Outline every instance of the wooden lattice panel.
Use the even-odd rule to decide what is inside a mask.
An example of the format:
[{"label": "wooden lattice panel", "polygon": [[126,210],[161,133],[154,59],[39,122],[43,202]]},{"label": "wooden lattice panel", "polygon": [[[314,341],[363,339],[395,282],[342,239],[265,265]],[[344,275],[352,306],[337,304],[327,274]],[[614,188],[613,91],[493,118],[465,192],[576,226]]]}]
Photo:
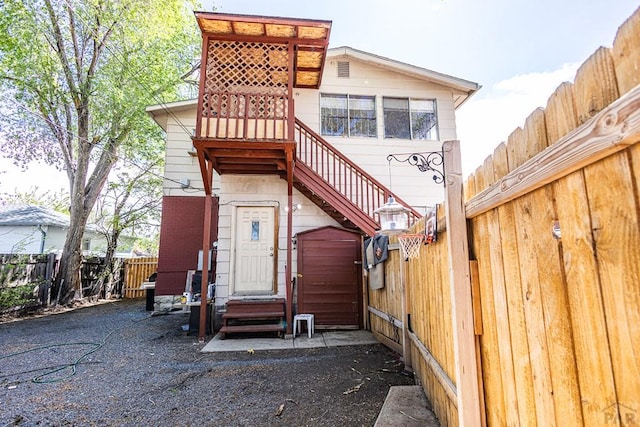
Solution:
[{"label": "wooden lattice panel", "polygon": [[206,72],[205,90],[209,92],[225,91],[232,92],[252,92],[276,94],[287,94],[287,80],[281,77],[288,74],[288,50],[285,44],[270,44],[250,42],[226,41],[214,40],[209,43]]},{"label": "wooden lattice panel", "polygon": [[[196,18],[205,40],[210,40],[209,45],[206,49],[209,55],[208,60],[216,59],[206,67],[207,77],[216,78],[208,80],[204,88],[205,94],[218,90],[228,90],[234,87],[261,87],[260,93],[286,93],[281,91],[265,91],[262,84],[255,85],[255,81],[269,81],[279,87],[288,83],[292,73],[295,73],[291,86],[297,88],[319,88],[323,66],[331,28],[331,21],[213,13],[214,12],[195,12]],[[264,72],[247,72],[247,77],[245,82],[234,72],[219,76],[214,76],[212,71],[220,67],[222,63],[234,68],[234,71],[241,67],[246,72],[249,64],[259,64],[264,68]],[[288,69],[290,61],[307,73],[302,75],[296,71]],[[295,59],[289,58],[287,53],[292,47],[295,54]],[[250,52],[256,47],[258,52]],[[248,52],[242,52],[245,46]],[[234,39],[243,41],[228,41]],[[315,75],[308,74],[313,71]]]}]

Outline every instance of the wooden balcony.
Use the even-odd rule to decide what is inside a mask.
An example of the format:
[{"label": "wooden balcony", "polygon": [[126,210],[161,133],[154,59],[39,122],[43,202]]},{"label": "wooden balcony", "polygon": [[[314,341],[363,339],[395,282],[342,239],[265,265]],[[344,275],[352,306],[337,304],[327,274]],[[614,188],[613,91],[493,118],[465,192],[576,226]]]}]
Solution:
[{"label": "wooden balcony", "polygon": [[288,141],[293,133],[293,120],[289,120],[288,96],[284,95],[257,93],[239,93],[206,91],[205,93],[198,137],[216,140]]}]

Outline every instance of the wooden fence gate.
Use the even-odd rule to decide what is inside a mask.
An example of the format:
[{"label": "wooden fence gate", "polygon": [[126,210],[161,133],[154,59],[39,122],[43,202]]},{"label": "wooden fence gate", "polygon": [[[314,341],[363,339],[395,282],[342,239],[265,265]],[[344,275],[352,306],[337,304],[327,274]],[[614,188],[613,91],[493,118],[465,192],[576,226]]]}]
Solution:
[{"label": "wooden fence gate", "polygon": [[150,276],[157,271],[157,265],[158,261],[157,257],[144,257],[140,258],[131,258],[125,260],[125,276],[123,290],[123,298],[140,298],[145,296],[145,290],[141,288],[142,283],[147,281]]}]

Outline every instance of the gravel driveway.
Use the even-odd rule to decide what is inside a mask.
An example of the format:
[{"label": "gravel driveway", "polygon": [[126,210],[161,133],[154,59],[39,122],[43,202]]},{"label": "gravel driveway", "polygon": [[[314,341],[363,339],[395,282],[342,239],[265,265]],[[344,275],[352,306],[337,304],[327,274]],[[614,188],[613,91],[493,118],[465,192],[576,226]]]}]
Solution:
[{"label": "gravel driveway", "polygon": [[380,344],[355,346],[226,353],[200,353],[203,344],[181,330],[187,315],[150,316],[141,300],[126,300],[87,307],[64,313],[0,324],[0,425],[33,426],[141,426],[371,426],[375,421],[390,386],[413,384],[413,379],[403,375],[398,355]]}]

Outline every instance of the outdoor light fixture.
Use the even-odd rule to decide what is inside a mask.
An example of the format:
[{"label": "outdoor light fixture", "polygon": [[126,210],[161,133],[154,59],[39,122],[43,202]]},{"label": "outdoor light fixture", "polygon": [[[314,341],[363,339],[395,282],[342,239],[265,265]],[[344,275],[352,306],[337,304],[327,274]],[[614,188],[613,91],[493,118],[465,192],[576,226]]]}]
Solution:
[{"label": "outdoor light fixture", "polygon": [[[297,212],[295,211],[300,210],[302,209],[302,205],[299,203],[298,204],[294,204],[292,208],[292,212]],[[285,212],[287,212],[289,211],[289,207],[287,206],[284,207]]]},{"label": "outdoor light fixture", "polygon": [[373,212],[379,215],[381,228],[379,233],[388,235],[401,233],[407,231],[409,223],[408,222],[408,214],[410,210],[396,202],[393,196],[389,196],[388,202],[377,209]]},{"label": "outdoor light fixture", "polygon": [[432,180],[437,184],[441,184],[444,183],[444,157],[442,151],[438,151],[436,152],[423,152],[407,154],[391,154],[387,156],[387,160],[390,164],[392,158],[393,159],[399,162],[406,162],[411,165],[416,166],[420,172],[433,172]]}]

